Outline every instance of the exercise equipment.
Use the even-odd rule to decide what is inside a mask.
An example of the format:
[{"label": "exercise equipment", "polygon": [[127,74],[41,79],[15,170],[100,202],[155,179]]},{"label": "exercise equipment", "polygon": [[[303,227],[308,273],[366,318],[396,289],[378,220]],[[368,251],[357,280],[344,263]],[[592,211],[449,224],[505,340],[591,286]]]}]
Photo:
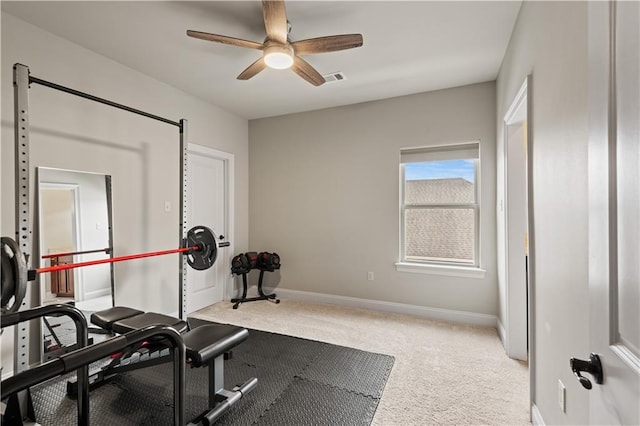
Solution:
[{"label": "exercise equipment", "polygon": [[[227,242],[217,242],[216,237],[212,230],[204,226],[195,226],[189,230],[183,247],[175,249],[142,253],[76,263],[63,264],[27,270],[25,257],[16,242],[7,237],[2,237],[2,282],[2,312],[15,312],[19,307],[26,293],[27,281],[33,281],[37,274],[53,272],[102,264],[118,262],[177,253],[183,253],[187,258],[187,264],[197,270],[205,270],[213,266],[217,258],[218,247],[226,247],[231,244]],[[13,303],[9,305],[12,299]]]},{"label": "exercise equipment", "polygon": [[276,253],[262,252],[258,255],[257,262],[257,267],[261,270],[272,272],[276,270],[276,269],[280,269],[280,256]]},{"label": "exercise equipment", "polygon": [[28,272],[39,274],[101,264],[118,262],[177,253],[185,253],[187,257],[187,263],[193,268],[197,270],[206,270],[213,266],[217,258],[218,246],[222,247],[226,247],[231,244],[227,242],[216,243],[216,238],[212,230],[204,226],[198,226],[191,228],[188,232],[185,247],[174,249],[134,254],[117,257],[89,261],[78,263],[71,263],[39,268]]},{"label": "exercise equipment", "polygon": [[[173,361],[174,373],[174,425],[184,425],[185,367],[187,363],[193,368],[207,367],[208,381],[208,408],[188,424],[211,425],[241,399],[257,386],[258,380],[254,377],[230,390],[224,389],[224,358],[233,348],[247,339],[250,332],[245,328],[220,324],[205,324],[191,329],[186,321],[166,315],[118,306],[91,314],[91,322],[116,337],[91,346],[87,346],[87,323],[81,312],[70,305],[51,305],[3,315],[2,328],[45,315],[65,314],[71,316],[76,323],[78,343],[82,348],[65,354],[49,362],[21,372],[1,382],[1,400],[7,400],[11,408],[10,417],[3,417],[3,424],[14,418],[19,425],[22,417],[15,398],[16,394],[49,379],[76,370],[78,371],[78,381],[68,381],[67,393],[78,398],[78,424],[88,424],[89,414],[89,389],[105,383],[118,374]],[[113,360],[97,372],[88,375],[88,365],[109,356]]]},{"label": "exercise equipment", "polygon": [[77,251],[72,252],[56,253],[44,255],[41,256],[42,259],[49,259],[57,257],[73,256],[78,255],[98,253],[103,253],[110,254],[113,248],[107,247],[107,248],[91,250]]},{"label": "exercise equipment", "polygon": [[[176,127],[176,164],[179,169],[180,181],[176,195],[180,203],[180,208],[176,209],[177,231],[180,246],[187,237],[188,210],[186,205],[188,185],[186,169],[188,153],[187,147],[188,135],[188,123],[186,119],[173,120],[150,113],[35,77],[31,73],[29,67],[23,64],[15,63],[13,67],[14,109],[14,170],[15,240],[18,244],[19,250],[9,250],[14,253],[21,252],[28,256],[32,253],[31,240],[33,234],[30,223],[32,197],[30,193],[32,168],[30,164],[30,99],[29,92],[36,86],[43,87],[118,109]],[[5,275],[4,284],[14,284],[13,289],[3,287],[2,295],[11,295],[9,300],[2,303],[3,311],[14,311],[22,308],[26,309],[30,307],[28,302],[38,299],[30,297],[31,290],[22,276],[13,272]],[[21,345],[15,345],[14,359],[30,359],[40,348],[32,348],[29,341],[31,335],[29,321],[15,326],[15,341],[20,341]],[[178,277],[178,292],[179,296],[177,310],[181,318],[186,318],[187,314],[186,310],[188,293],[188,267],[187,256],[182,256],[181,267]],[[16,362],[14,372],[18,373],[28,367],[28,363],[20,363]],[[27,293],[24,295],[19,294],[22,289]],[[10,255],[7,260],[14,261]],[[25,256],[27,268],[29,263]],[[6,259],[3,266],[8,265]],[[12,298],[14,303],[9,304]]]},{"label": "exercise equipment", "polygon": [[251,264],[249,259],[245,253],[241,253],[233,257],[231,264],[231,270],[232,274],[243,274],[249,272],[251,268]]},{"label": "exercise equipment", "polygon": [[[234,304],[232,309],[237,309],[241,303],[263,300],[271,301],[277,304],[280,303],[275,294],[265,294],[262,287],[263,285],[264,272],[272,272],[280,268],[280,258],[277,253],[263,252],[246,252],[234,256],[231,263],[231,274],[242,275],[243,287],[243,292],[241,298],[234,298],[230,301]],[[247,275],[251,269],[260,269],[258,284],[257,285],[259,296],[247,298],[247,292],[248,288]]]},{"label": "exercise equipment", "polygon": [[[192,367],[208,367],[209,385],[209,408],[191,422],[210,425],[257,385],[257,378],[252,378],[230,390],[224,388],[224,358],[233,348],[247,339],[250,332],[245,328],[220,324],[205,324],[191,329],[186,321],[163,314],[142,311],[127,307],[118,306],[91,314],[91,323],[110,333],[127,334],[154,324],[160,324],[171,328],[180,333],[186,349],[186,358]],[[104,384],[117,374],[159,364],[166,362],[167,347],[163,343],[151,340],[142,347],[138,347],[112,355],[111,363],[89,376],[89,384],[91,388]],[[70,381],[67,385],[68,394],[75,395],[76,385]]]},{"label": "exercise equipment", "polygon": [[[52,378],[77,370],[88,368],[89,364],[100,360],[113,353],[124,350],[136,344],[155,339],[161,339],[171,350],[173,364],[173,379],[174,383],[173,392],[174,425],[184,425],[185,373],[186,354],[185,345],[179,333],[169,326],[163,325],[153,325],[108,340],[67,353],[53,360],[16,374],[2,381],[1,388],[2,400],[18,393]],[[90,417],[88,399],[79,408],[78,424],[88,425]],[[21,419],[17,419],[16,424],[22,424]],[[85,384],[82,389],[88,389]]]},{"label": "exercise equipment", "polygon": [[[36,421],[31,398],[28,388],[32,380],[37,377],[37,373],[31,370],[25,370],[22,374],[3,380],[0,386],[3,401],[7,397],[7,407],[2,416],[2,424],[23,424],[23,419],[26,417],[35,423]],[[1,329],[38,318],[43,318],[47,316],[68,316],[74,321],[76,329],[76,344],[80,349],[85,347],[89,344],[87,322],[82,312],[74,306],[67,304],[54,304],[23,311],[7,313],[3,313]],[[77,394],[77,412],[78,424],[88,424],[89,397],[88,376],[88,365],[81,365],[77,368],[77,381],[79,390]],[[25,399],[26,407],[21,407],[17,393],[26,389]],[[51,371],[55,368],[49,362],[40,367],[40,371]],[[71,366],[67,366],[65,373],[72,371]],[[41,381],[51,378],[47,377]]]},{"label": "exercise equipment", "polygon": [[[228,242],[218,242],[209,228],[195,227],[187,232],[188,213],[185,202],[188,186],[186,170],[187,160],[187,120],[174,121],[66,87],[31,76],[27,65],[13,64],[15,152],[15,240],[2,237],[2,326],[10,325],[12,318],[20,320],[35,310],[19,310],[30,297],[27,282],[35,279],[37,274],[174,253],[183,253],[179,278],[179,299],[177,326],[183,324],[182,318],[186,318],[187,266],[200,270],[210,268],[216,260],[218,248],[229,246]],[[125,256],[102,260],[28,270],[28,257],[31,252],[30,206],[29,119],[29,90],[32,85],[39,85],[176,126],[179,131],[179,155],[175,155],[179,166],[181,180],[178,197],[180,201],[179,220],[179,249]],[[101,343],[70,352],[37,367],[28,369],[30,352],[28,321],[17,321],[15,329],[15,364],[14,375],[1,383],[2,400],[7,396],[23,394],[26,389],[45,380],[82,368],[109,355],[122,351],[127,353],[147,342],[164,345],[164,354],[173,353],[174,381],[173,396],[174,424],[184,424],[185,373],[186,349],[182,336],[174,328],[162,323],[160,314],[141,315],[150,325],[143,327],[139,324],[130,331]],[[226,351],[246,338],[247,330],[233,327],[224,329],[205,328],[186,332],[184,336],[189,348],[188,352],[193,366],[208,365],[211,379],[210,389],[216,388],[210,395],[212,409],[198,420],[205,424],[212,422],[258,383],[254,378],[231,392],[215,386],[220,380],[223,356],[220,351]],[[90,406],[83,402],[77,418],[80,424],[88,424]],[[165,363],[168,356],[159,357]],[[80,383],[81,392],[86,387]]]},{"label": "exercise equipment", "polygon": [[1,305],[2,313],[9,312],[15,312],[19,309],[26,292],[28,273],[26,264],[26,260],[22,253],[18,244],[10,238],[6,237],[1,237]]}]

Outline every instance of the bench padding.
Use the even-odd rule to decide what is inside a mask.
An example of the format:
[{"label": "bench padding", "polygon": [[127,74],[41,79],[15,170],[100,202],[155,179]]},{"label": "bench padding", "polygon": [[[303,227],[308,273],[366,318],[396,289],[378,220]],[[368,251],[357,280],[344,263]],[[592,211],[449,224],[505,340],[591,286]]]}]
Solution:
[{"label": "bench padding", "polygon": [[143,314],[145,312],[136,309],[125,307],[117,306],[101,311],[92,313],[90,319],[92,323],[108,331],[113,331],[112,329],[113,323],[120,320]]},{"label": "bench padding", "polygon": [[122,334],[149,326],[154,325],[165,325],[173,328],[180,333],[185,333],[188,329],[188,324],[187,322],[171,316],[151,312],[147,312],[134,316],[119,320],[113,323],[112,328],[113,332],[120,334]]},{"label": "bench padding", "polygon": [[249,333],[247,329],[230,325],[220,324],[206,324],[189,331],[188,323],[178,318],[162,314],[150,312],[144,312],[136,309],[125,307],[114,307],[91,314],[91,322],[104,329],[119,334],[123,334],[153,325],[165,325],[173,328],[181,334],[186,347],[187,356],[191,361],[192,366],[197,367],[201,366],[230,350],[235,346],[247,339]]},{"label": "bench padding", "polygon": [[200,326],[184,334],[183,338],[186,348],[187,356],[191,361],[192,366],[198,367],[219,356],[229,351],[235,346],[247,339],[249,334],[248,330],[243,328],[229,325],[214,324]]}]

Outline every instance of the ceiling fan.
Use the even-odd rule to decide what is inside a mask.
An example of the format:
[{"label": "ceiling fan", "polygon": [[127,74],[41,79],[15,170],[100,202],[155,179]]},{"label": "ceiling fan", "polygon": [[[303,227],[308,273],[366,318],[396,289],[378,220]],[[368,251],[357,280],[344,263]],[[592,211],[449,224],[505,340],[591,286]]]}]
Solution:
[{"label": "ceiling fan", "polygon": [[263,51],[263,56],[250,65],[238,75],[237,79],[248,80],[267,67],[278,69],[290,68],[301,77],[315,86],[319,86],[326,82],[324,77],[299,55],[306,55],[344,50],[362,46],[363,38],[361,34],[351,34],[327,36],[295,41],[291,41],[288,36],[291,28],[286,15],[284,0],[262,0],[263,16],[267,35],[263,43],[198,31],[188,30],[187,35],[194,38]]}]

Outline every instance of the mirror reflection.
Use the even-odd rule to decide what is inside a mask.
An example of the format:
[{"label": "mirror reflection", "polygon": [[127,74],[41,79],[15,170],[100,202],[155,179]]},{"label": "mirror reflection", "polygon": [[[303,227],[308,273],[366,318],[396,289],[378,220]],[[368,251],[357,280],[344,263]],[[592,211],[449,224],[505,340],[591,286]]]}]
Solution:
[{"label": "mirror reflection", "polygon": [[[111,178],[107,175],[76,171],[37,167],[38,220],[40,267],[103,259],[112,257]],[[40,276],[40,296],[42,304],[71,303],[84,312],[87,318],[94,312],[112,307],[114,302],[113,285],[113,264],[102,264],[93,266],[46,273]],[[75,344],[75,325],[65,317],[48,317],[43,320],[43,355],[46,360],[72,349]]]}]

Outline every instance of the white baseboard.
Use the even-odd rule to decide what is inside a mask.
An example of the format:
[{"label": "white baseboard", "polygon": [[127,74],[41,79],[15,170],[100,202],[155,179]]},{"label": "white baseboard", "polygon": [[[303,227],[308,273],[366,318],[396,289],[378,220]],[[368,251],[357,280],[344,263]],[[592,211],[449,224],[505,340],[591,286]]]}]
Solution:
[{"label": "white baseboard", "polygon": [[396,313],[413,315],[430,319],[493,327],[497,327],[497,317],[493,315],[420,306],[400,303],[357,298],[288,289],[278,287],[273,289],[279,297],[316,303],[323,303],[357,308]]},{"label": "white baseboard", "polygon": [[106,289],[101,289],[90,292],[87,292],[84,296],[84,300],[86,300],[107,296],[111,296],[111,292],[112,293],[110,288],[104,288]]},{"label": "white baseboard", "polygon": [[531,407],[531,417],[532,425],[537,426],[545,426],[545,423],[539,410],[535,403],[533,403]]}]

